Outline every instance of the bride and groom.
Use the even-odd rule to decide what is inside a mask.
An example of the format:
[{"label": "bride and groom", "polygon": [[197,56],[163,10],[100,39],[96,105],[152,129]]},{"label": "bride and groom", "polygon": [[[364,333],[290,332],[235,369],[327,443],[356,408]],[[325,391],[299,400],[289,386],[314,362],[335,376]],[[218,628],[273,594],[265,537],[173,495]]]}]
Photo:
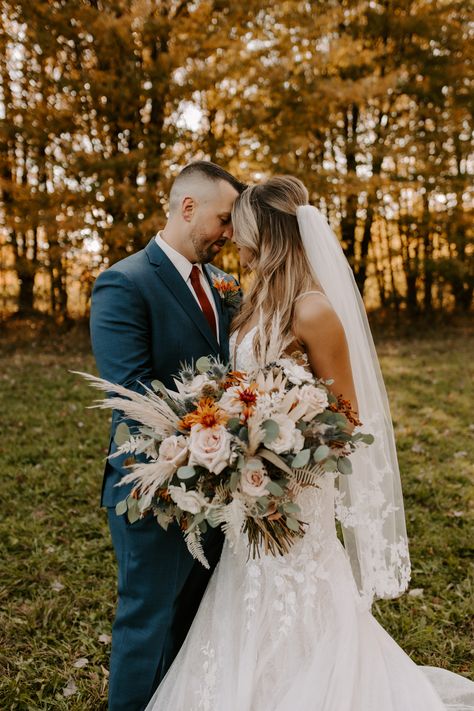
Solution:
[{"label": "bride and groom", "polygon": [[[126,471],[123,456],[107,461],[102,491],[118,565],[118,605],[113,629],[109,684],[110,711],[229,711],[433,711],[474,709],[474,683],[444,670],[417,667],[369,614],[373,597],[393,597],[405,590],[409,580],[409,562],[399,474],[387,399],[362,301],[340,246],[320,212],[308,204],[308,194],[302,182],[288,176],[273,178],[258,186],[246,187],[217,165],[200,160],[185,167],[172,184],[168,223],[146,247],[100,274],[94,288],[91,312],[92,345],[101,377],[137,391],[157,378],[170,388],[181,361],[189,363],[204,355],[215,355],[240,370],[253,370],[264,334],[257,327],[262,312],[269,335],[272,315],[278,311],[285,352],[304,351],[315,374],[333,380],[332,391],[350,401],[368,430],[375,434],[375,445],[353,455],[354,474],[337,480],[328,473],[320,487],[302,495],[300,505],[309,531],[286,557],[249,560],[245,546],[230,548],[219,529],[209,529],[203,544],[210,571],[192,558],[177,527],[164,531],[150,515],[132,524],[114,512],[124,493],[115,486]],[[229,238],[237,245],[242,268],[252,271],[253,281],[238,313],[215,287],[213,276],[235,280],[209,264]],[[121,415],[113,413],[109,455],[115,451],[114,434]],[[344,548],[336,534],[335,513],[344,533]]]}]

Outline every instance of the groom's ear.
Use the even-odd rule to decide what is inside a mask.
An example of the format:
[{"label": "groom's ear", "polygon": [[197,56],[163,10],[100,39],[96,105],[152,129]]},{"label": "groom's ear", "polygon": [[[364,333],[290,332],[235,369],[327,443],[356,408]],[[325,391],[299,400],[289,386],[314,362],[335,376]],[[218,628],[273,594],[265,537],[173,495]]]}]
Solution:
[{"label": "groom's ear", "polygon": [[185,197],[182,202],[182,206],[181,210],[182,212],[182,216],[185,221],[190,222],[194,214],[196,206],[195,200],[191,197]]}]

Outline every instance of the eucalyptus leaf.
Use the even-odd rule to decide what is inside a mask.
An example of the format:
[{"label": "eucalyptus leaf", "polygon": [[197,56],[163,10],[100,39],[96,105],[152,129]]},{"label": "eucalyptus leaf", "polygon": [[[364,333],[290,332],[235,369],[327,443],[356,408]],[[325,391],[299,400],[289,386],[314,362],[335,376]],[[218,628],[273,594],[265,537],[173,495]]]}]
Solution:
[{"label": "eucalyptus leaf", "polygon": [[240,479],[240,475],[239,471],[233,471],[230,477],[230,480],[229,484],[231,492],[235,492],[237,488]]},{"label": "eucalyptus leaf", "polygon": [[200,373],[204,373],[208,371],[211,367],[212,364],[210,360],[207,356],[201,356],[196,362],[196,368]]},{"label": "eucalyptus leaf", "polygon": [[291,464],[292,468],[300,468],[304,467],[308,464],[310,457],[311,453],[310,449],[304,449],[299,452],[296,455],[293,459]]},{"label": "eucalyptus leaf", "polygon": [[289,513],[293,513],[296,514],[300,513],[300,508],[298,504],[291,502],[289,502],[284,505],[284,510]]},{"label": "eucalyptus leaf", "polygon": [[258,471],[261,470],[262,464],[259,459],[255,458],[251,459],[249,459],[246,463],[246,470],[254,471]]},{"label": "eucalyptus leaf", "polygon": [[371,434],[363,434],[361,438],[361,441],[366,444],[369,445],[373,444],[374,440],[375,442],[375,437]]},{"label": "eucalyptus leaf", "polygon": [[130,524],[132,524],[139,520],[141,516],[137,500],[130,496],[127,499],[127,516]]},{"label": "eucalyptus leaf", "polygon": [[230,418],[227,423],[227,428],[232,434],[236,434],[238,433],[241,426],[240,419],[238,418]]},{"label": "eucalyptus leaf", "polygon": [[179,467],[177,471],[177,475],[180,480],[186,480],[190,479],[195,476],[196,472],[196,471],[194,467],[194,466],[187,465],[189,466],[183,466]]},{"label": "eucalyptus leaf", "polygon": [[271,481],[267,483],[266,488],[267,491],[275,496],[281,496],[285,493],[281,486],[274,481]]},{"label": "eucalyptus leaf", "polygon": [[313,455],[313,458],[315,462],[320,462],[328,457],[330,453],[330,448],[326,445],[320,445],[315,451]]},{"label": "eucalyptus leaf", "polygon": [[339,457],[337,461],[337,467],[340,473],[346,475],[348,475],[352,473],[352,464],[349,458],[345,457]]},{"label": "eucalyptus leaf", "polygon": [[160,511],[156,514],[156,518],[159,525],[166,531],[171,521],[171,519],[169,515],[161,511]]},{"label": "eucalyptus leaf", "polygon": [[241,427],[238,434],[239,440],[240,438],[243,442],[247,442],[248,440],[248,429],[245,427]]},{"label": "eucalyptus leaf", "polygon": [[263,422],[261,426],[265,431],[265,435],[264,442],[267,445],[271,443],[271,442],[278,437],[280,429],[278,423],[273,420],[269,419]]},{"label": "eucalyptus leaf", "polygon": [[119,447],[126,443],[130,438],[130,430],[128,426],[125,422],[120,422],[115,431],[114,437],[114,441]]},{"label": "eucalyptus leaf", "polygon": [[127,505],[127,501],[126,499],[117,503],[115,510],[116,515],[119,516],[124,515],[127,511],[128,506]]},{"label": "eucalyptus leaf", "polygon": [[299,532],[300,528],[299,524],[297,520],[291,517],[287,516],[286,519],[286,524],[289,529],[296,532]]},{"label": "eucalyptus leaf", "polygon": [[329,411],[325,411],[319,415],[315,418],[329,425],[334,426],[344,426],[347,424],[347,420],[345,416],[338,413]]},{"label": "eucalyptus leaf", "polygon": [[337,470],[337,463],[335,459],[333,458],[329,458],[324,462],[323,467],[325,471],[330,472],[336,472]]}]

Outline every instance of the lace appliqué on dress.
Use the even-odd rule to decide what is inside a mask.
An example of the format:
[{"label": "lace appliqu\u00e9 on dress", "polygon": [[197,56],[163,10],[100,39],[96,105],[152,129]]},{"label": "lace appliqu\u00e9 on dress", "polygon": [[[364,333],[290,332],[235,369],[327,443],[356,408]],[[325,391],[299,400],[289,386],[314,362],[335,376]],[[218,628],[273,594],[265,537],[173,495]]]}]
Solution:
[{"label": "lace appliqu\u00e9 on dress", "polygon": [[196,692],[198,699],[197,705],[193,711],[212,711],[214,708],[215,694],[215,690],[217,679],[217,664],[215,651],[209,642],[201,648],[202,662],[202,680],[200,685]]}]

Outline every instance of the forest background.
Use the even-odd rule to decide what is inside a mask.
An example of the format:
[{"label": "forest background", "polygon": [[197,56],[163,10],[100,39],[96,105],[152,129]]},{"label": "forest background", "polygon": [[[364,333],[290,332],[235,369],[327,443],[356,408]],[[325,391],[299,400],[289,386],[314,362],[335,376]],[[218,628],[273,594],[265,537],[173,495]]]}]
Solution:
[{"label": "forest background", "polygon": [[[434,312],[467,312],[472,304],[474,277],[472,237],[473,111],[473,15],[468,3],[457,0],[349,0],[264,2],[257,0],[234,3],[223,0],[1,0],[0,19],[0,308],[3,318],[48,314],[57,322],[87,316],[92,285],[99,270],[145,245],[166,220],[167,196],[172,179],[189,160],[204,158],[217,162],[247,182],[256,182],[275,172],[298,175],[308,186],[313,204],[323,209],[341,240],[369,309],[428,320]],[[219,258],[220,265],[238,275],[238,262],[230,245]]]}]

